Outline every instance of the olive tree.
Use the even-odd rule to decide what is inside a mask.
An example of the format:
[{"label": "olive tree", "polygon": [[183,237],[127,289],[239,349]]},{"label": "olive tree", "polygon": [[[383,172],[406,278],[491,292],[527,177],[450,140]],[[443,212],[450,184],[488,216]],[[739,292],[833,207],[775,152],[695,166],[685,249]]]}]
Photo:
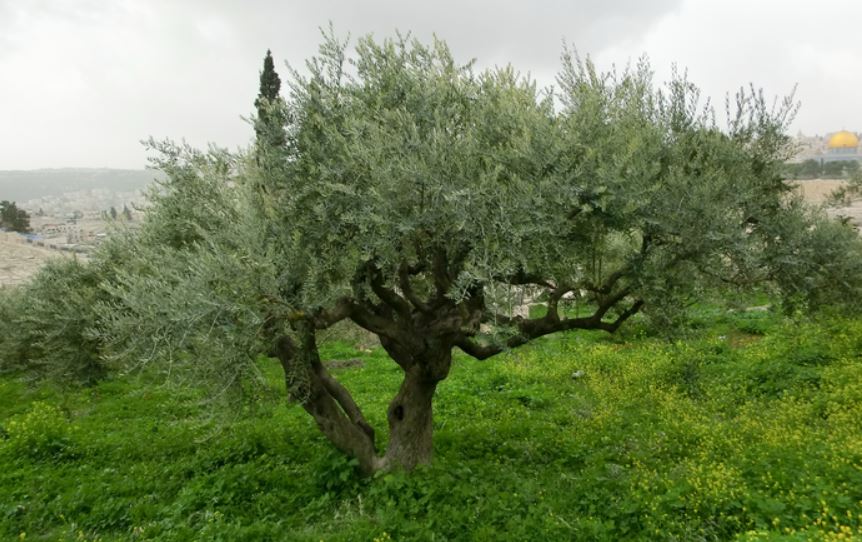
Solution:
[{"label": "olive tree", "polygon": [[[156,165],[168,173],[135,242],[140,261],[105,286],[112,301],[101,306],[103,337],[117,361],[163,361],[170,372],[183,368],[223,386],[257,377],[256,356],[267,353],[282,365],[289,394],[311,415],[324,435],[368,472],[394,468],[410,469],[432,459],[432,404],[436,388],[449,374],[455,349],[481,361],[554,332],[586,329],[613,332],[641,310],[666,311],[715,284],[745,286],[775,280],[781,269],[796,268],[802,282],[819,274],[822,267],[794,265],[822,228],[844,228],[819,219],[790,195],[780,173],[789,151],[785,129],[795,109],[790,99],[771,107],[759,92],[742,91],[728,105],[727,123],[720,126],[694,86],[682,76],[657,86],[646,61],[620,72],[603,73],[566,51],[557,92],[543,91],[509,67],[483,71],[456,62],[443,42],[424,44],[404,38],[382,41],[362,38],[350,54],[345,43],[329,37],[303,72],[292,70],[287,98],[268,102],[283,109],[285,139],[273,148],[269,137],[255,143],[267,146],[265,167],[249,155],[233,155],[217,149],[201,152],[164,143]],[[346,319],[374,334],[404,377],[388,407],[388,448],[380,451],[373,429],[349,391],[320,362],[317,333]],[[541,314],[525,314],[520,305],[524,296],[543,302]],[[842,235],[841,251],[859,254],[856,236]],[[847,275],[843,287],[858,288],[858,277]],[[579,313],[564,309],[577,302]]]}]

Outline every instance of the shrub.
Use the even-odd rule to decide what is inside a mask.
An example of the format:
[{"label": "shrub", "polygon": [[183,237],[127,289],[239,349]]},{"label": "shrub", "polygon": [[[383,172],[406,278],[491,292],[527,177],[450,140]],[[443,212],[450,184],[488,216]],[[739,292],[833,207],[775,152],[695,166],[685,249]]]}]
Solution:
[{"label": "shrub", "polygon": [[104,272],[100,266],[79,261],[57,259],[52,261],[36,275],[32,282],[17,291],[4,295],[0,302],[0,329],[4,337],[0,341],[0,370],[25,370],[39,377],[50,377],[63,381],[71,381],[91,384],[106,375],[106,369],[100,358],[100,341],[90,333],[98,325],[95,307],[106,295],[100,287]]},{"label": "shrub", "polygon": [[97,311],[98,306],[111,302],[110,285],[116,282],[120,270],[141,273],[141,269],[132,263],[136,248],[134,235],[128,230],[116,229],[106,243],[102,244],[89,260],[55,258],[40,270],[30,282],[20,287],[0,291],[0,372],[24,371],[31,376],[56,380],[65,383],[81,383],[89,386],[107,375],[107,365],[104,359],[104,339],[98,331],[105,323]]},{"label": "shrub", "polygon": [[75,456],[75,448],[72,427],[60,409],[55,406],[40,402],[35,402],[27,413],[10,418],[4,428],[4,435],[5,441],[0,449],[4,449],[16,456],[40,460],[47,460],[68,458]]}]

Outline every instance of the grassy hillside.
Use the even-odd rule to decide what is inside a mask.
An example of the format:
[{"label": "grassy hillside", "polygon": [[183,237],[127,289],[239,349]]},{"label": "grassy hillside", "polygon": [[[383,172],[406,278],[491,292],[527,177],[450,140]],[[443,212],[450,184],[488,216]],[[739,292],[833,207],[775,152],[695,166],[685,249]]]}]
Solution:
[{"label": "grassy hillside", "polygon": [[152,182],[159,173],[149,170],[99,169],[77,168],[63,168],[61,169],[49,169],[18,171],[0,171],[0,199],[20,202],[47,196],[57,196],[65,193],[95,189],[107,189],[118,192],[130,192],[142,189]]},{"label": "grassy hillside", "polygon": [[[151,377],[118,378],[89,389],[63,392],[46,385],[31,387],[12,377],[0,381],[0,537],[5,540],[309,540],[847,540],[862,534],[862,322],[831,318],[817,323],[794,323],[767,312],[728,313],[704,313],[687,341],[670,342],[646,336],[635,326],[623,337],[576,333],[549,339],[485,363],[458,358],[449,379],[439,386],[435,412],[436,456],[434,465],[408,476],[397,473],[359,479],[350,462],[332,450],[303,411],[284,402],[276,366],[260,361],[272,381],[272,395],[244,405],[235,416],[201,399],[200,393],[146,382]],[[380,350],[367,355],[345,343],[333,342],[324,349],[327,358],[361,357],[365,366],[336,369],[378,427],[385,427],[386,402],[399,384],[399,372]]]}]

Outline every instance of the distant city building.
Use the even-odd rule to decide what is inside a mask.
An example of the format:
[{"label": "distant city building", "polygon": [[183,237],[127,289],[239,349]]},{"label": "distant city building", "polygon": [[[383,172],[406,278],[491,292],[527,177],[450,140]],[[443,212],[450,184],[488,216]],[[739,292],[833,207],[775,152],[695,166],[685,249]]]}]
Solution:
[{"label": "distant city building", "polygon": [[795,139],[797,153],[794,158],[793,162],[802,162],[808,160],[814,160],[823,163],[854,160],[862,162],[862,153],[860,147],[860,139],[858,134],[844,130],[829,133],[824,136],[806,136],[799,133]]},{"label": "distant city building", "polygon": [[831,135],[827,142],[827,149],[822,158],[822,162],[828,162],[850,160],[862,160],[862,156],[859,151],[859,137],[855,134],[851,132],[842,130]]}]

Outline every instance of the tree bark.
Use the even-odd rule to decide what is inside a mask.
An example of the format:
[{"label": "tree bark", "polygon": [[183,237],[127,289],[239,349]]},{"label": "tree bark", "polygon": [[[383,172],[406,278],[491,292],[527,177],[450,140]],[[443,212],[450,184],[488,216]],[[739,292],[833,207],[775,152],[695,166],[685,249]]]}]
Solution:
[{"label": "tree bark", "polygon": [[317,382],[313,382],[308,398],[302,404],[303,408],[314,418],[320,430],[339,450],[357,459],[361,470],[367,474],[372,474],[381,468],[381,461],[376,452],[374,443],[373,432],[368,432],[369,426],[363,421],[353,421],[346,416],[339,404],[327,390]]},{"label": "tree bark", "polygon": [[389,443],[385,455],[379,455],[375,445],[375,434],[347,389],[329,374],[319,357],[316,344],[314,323],[310,321],[298,321],[293,324],[299,340],[296,344],[284,333],[274,340],[271,354],[280,360],[284,370],[288,392],[314,419],[319,429],[339,450],[357,459],[361,470],[367,475],[382,470],[402,469],[409,471],[420,465],[431,463],[433,455],[433,418],[432,403],[437,384],[448,376],[451,365],[452,337],[399,337],[400,341],[381,336],[381,344],[404,371],[404,378],[398,392],[392,400],[386,413],[390,430]]},{"label": "tree bark", "polygon": [[417,359],[405,371],[405,377],[398,392],[389,405],[387,415],[390,432],[390,441],[385,455],[379,467],[386,470],[398,469],[411,470],[417,466],[430,463],[433,456],[433,414],[432,403],[437,384],[447,376],[451,362],[451,346],[435,350]]},{"label": "tree bark", "polygon": [[[375,448],[374,432],[345,388],[329,375],[318,356],[312,329],[306,327],[302,346],[298,350],[287,336],[283,336],[276,341],[272,352],[280,361],[284,370],[288,393],[313,417],[319,429],[339,450],[357,459],[361,470],[367,474],[372,474],[381,468],[381,460]],[[297,381],[303,381],[298,386]]]}]

